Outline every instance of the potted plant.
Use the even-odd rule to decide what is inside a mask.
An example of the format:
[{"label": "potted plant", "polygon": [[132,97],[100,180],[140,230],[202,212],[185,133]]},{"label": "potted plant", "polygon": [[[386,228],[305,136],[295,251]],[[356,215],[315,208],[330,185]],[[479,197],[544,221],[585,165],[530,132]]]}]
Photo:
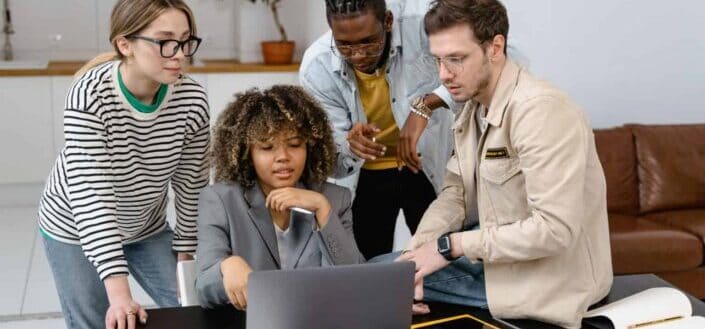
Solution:
[{"label": "potted plant", "polygon": [[[262,52],[265,64],[291,64],[295,45],[294,41],[289,41],[287,35],[286,31],[280,20],[278,13],[278,8],[282,0],[260,0],[258,1],[262,2],[268,6],[271,12],[279,33],[280,35],[280,40],[272,41],[265,41],[261,42]],[[259,0],[252,0],[248,0],[255,3]]]}]

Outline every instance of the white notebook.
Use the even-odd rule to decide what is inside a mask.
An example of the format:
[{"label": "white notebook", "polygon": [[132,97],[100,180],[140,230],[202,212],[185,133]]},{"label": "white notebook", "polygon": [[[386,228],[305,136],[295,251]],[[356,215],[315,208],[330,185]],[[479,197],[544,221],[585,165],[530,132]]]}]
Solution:
[{"label": "white notebook", "polygon": [[674,288],[661,287],[657,288],[651,288],[587,312],[585,319],[602,317],[608,319],[616,329],[705,329],[705,317],[692,315],[692,306],[687,296],[682,292]]}]

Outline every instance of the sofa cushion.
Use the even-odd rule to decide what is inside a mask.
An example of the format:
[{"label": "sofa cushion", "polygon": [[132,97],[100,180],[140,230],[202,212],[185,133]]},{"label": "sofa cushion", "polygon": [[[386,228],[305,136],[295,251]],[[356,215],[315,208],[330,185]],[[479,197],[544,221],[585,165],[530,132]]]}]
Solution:
[{"label": "sofa cushion", "polygon": [[619,127],[621,128],[603,129],[594,130],[595,140],[598,155],[605,175],[607,191],[607,203],[608,211],[618,213],[636,215],[639,210],[638,199],[639,201],[636,156],[632,132],[630,128]]},{"label": "sofa cushion", "polygon": [[609,223],[613,270],[615,274],[650,273],[679,271],[697,268],[703,262],[703,244],[700,238],[688,232],[649,220],[632,216],[615,214],[609,214]]},{"label": "sofa cushion", "polygon": [[705,209],[691,209],[689,210],[683,210],[669,211],[654,213],[643,216],[643,218],[663,224],[690,232],[698,236],[705,243]]},{"label": "sofa cushion", "polygon": [[639,200],[641,213],[665,210],[691,208],[705,208],[705,123],[696,125],[631,125],[635,140],[638,167],[639,189]]}]

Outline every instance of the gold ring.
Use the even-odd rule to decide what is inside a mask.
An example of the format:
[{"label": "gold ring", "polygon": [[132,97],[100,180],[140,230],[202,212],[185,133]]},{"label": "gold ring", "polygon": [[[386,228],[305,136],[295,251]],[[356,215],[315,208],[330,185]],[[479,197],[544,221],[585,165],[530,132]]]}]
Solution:
[{"label": "gold ring", "polygon": [[126,313],[127,316],[133,315],[132,316],[136,315],[134,314],[136,313],[132,310],[128,311]]}]

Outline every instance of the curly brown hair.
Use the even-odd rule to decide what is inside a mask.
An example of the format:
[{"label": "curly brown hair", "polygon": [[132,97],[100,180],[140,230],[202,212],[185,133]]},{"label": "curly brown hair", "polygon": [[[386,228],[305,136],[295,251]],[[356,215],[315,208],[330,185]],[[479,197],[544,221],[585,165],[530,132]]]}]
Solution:
[{"label": "curly brown hair", "polygon": [[251,147],[255,142],[264,141],[284,132],[292,131],[301,137],[306,144],[307,153],[306,166],[300,179],[307,187],[311,188],[323,183],[332,172],[336,159],[336,149],[333,139],[331,127],[326,114],[320,105],[300,87],[283,85],[277,85],[263,91],[256,88],[235,95],[235,100],[219,115],[214,131],[214,141],[211,151],[211,157],[215,166],[217,182],[235,182],[246,188],[252,187],[258,181],[251,156]]}]

